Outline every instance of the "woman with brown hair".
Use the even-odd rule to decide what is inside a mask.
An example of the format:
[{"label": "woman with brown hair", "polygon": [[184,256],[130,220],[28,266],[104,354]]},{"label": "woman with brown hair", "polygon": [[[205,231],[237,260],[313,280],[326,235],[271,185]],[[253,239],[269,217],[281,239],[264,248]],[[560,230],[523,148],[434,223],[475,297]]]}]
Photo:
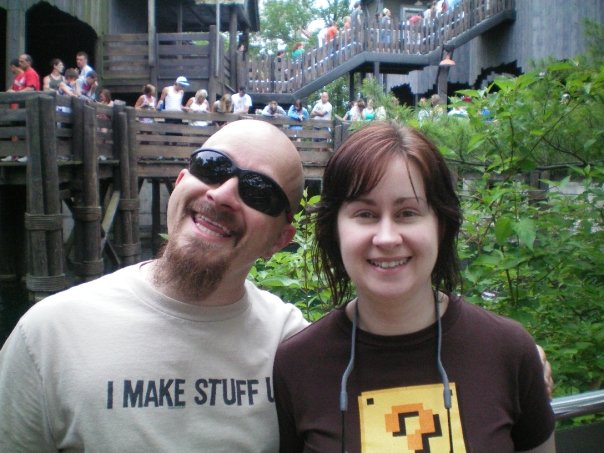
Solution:
[{"label": "woman with brown hair", "polygon": [[315,262],[331,291],[335,310],[279,346],[274,365],[274,388],[280,427],[280,452],[304,452],[428,451],[449,452],[482,451],[511,452],[520,450],[544,453],[555,451],[553,414],[547,394],[541,361],[534,341],[521,325],[471,304],[454,292],[460,281],[456,242],[462,219],[460,203],[454,189],[451,173],[438,149],[418,131],[389,122],[373,122],[349,136],[330,159],[324,172],[322,198],[316,209]]}]

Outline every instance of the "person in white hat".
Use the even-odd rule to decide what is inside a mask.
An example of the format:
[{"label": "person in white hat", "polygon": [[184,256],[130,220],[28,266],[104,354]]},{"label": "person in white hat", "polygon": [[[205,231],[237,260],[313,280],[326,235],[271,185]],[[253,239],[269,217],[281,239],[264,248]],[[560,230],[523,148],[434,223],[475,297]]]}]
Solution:
[{"label": "person in white hat", "polygon": [[[180,75],[171,86],[164,87],[159,98],[157,109],[159,110],[174,111],[182,111],[182,102],[184,94],[184,88],[190,85],[186,77]],[[180,124],[181,120],[173,119],[169,119],[172,121],[167,121],[168,119],[165,120],[168,122],[176,122]]]}]

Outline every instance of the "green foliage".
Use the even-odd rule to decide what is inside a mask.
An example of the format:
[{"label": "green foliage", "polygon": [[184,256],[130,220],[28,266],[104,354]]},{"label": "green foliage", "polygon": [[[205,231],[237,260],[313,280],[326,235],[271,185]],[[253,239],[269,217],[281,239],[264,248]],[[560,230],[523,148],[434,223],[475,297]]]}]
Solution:
[{"label": "green foliage", "polygon": [[[485,90],[465,90],[459,93],[472,99],[470,104],[453,97],[451,104],[467,108],[468,118],[449,117],[445,114],[437,114],[419,122],[416,113],[392,103],[372,81],[363,83],[363,95],[376,99],[376,104],[385,106],[389,117],[419,128],[436,143],[456,174],[464,215],[458,246],[463,269],[463,295],[472,302],[520,321],[544,348],[552,365],[556,383],[556,396],[602,388],[604,373],[604,323],[602,316],[604,309],[604,69],[601,41],[595,40],[587,55],[573,60],[539,63],[536,70],[516,78],[500,78]],[[254,280],[298,305],[312,321],[330,308],[329,295],[317,278],[309,257],[312,234],[307,215],[298,214],[299,230],[293,251],[276,255],[270,262],[258,264],[253,273]],[[593,36],[602,36],[604,28],[593,26]],[[284,284],[274,286],[281,277]]]},{"label": "green foliage", "polygon": [[319,14],[312,1],[308,0],[266,0],[263,6],[260,24],[260,32],[256,33],[253,39],[264,41],[271,50],[276,51],[276,44],[270,42],[280,39],[287,42],[291,45],[296,41],[300,40],[299,30],[305,29],[308,23],[314,19]]},{"label": "green foliage", "polygon": [[255,267],[251,270],[249,278],[261,287],[269,290],[283,299],[296,305],[303,313],[308,320],[313,321],[318,319],[330,310],[330,295],[321,282],[312,264],[311,257],[312,238],[314,238],[311,215],[306,213],[306,208],[318,202],[318,196],[307,199],[306,192],[302,202],[303,210],[294,216],[294,224],[296,228],[296,233],[292,246],[287,250],[276,253],[269,261],[258,261]]},{"label": "green foliage", "polygon": [[[471,97],[467,119],[442,116],[416,124],[435,141],[459,176],[464,214],[464,221],[458,246],[463,265],[464,295],[473,302],[522,322],[547,352],[556,378],[556,394],[567,394],[601,388],[604,374],[604,361],[599,353],[604,347],[604,327],[601,314],[604,307],[604,180],[604,99],[603,68],[583,58],[570,61],[542,63],[536,70],[519,77],[496,80],[487,90],[463,90],[460,94]],[[459,99],[451,99],[452,104],[465,105]]]},{"label": "green foliage", "polygon": [[336,23],[339,28],[342,24],[342,19],[346,16],[350,15],[349,1],[344,0],[325,0],[325,6],[318,9],[318,12],[320,16],[324,21],[327,24],[332,21]]}]

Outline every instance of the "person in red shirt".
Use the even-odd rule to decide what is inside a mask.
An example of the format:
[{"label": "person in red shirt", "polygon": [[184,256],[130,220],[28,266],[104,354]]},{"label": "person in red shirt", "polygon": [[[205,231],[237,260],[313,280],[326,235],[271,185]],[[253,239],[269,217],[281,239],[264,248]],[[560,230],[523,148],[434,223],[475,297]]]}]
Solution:
[{"label": "person in red shirt", "polygon": [[326,42],[328,43],[335,39],[336,35],[337,35],[338,29],[335,23],[336,22],[331,22],[329,26],[326,31]]},{"label": "person in red shirt", "polygon": [[26,54],[22,54],[19,58],[19,65],[23,71],[25,78],[25,84],[21,91],[40,91],[40,78],[37,72],[32,68],[33,61],[30,55]]},{"label": "person in red shirt", "polygon": [[6,92],[16,92],[20,91],[24,88],[25,84],[25,76],[23,71],[19,65],[18,59],[12,59],[9,64],[9,68],[13,75],[13,80],[11,86]]}]

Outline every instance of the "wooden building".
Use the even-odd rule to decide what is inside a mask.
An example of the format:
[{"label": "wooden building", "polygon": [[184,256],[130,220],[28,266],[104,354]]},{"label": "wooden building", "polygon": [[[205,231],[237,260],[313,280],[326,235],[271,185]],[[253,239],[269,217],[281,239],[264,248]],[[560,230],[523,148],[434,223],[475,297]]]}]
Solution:
[{"label": "wooden building", "polygon": [[[75,67],[75,55],[80,50],[89,54],[89,62],[99,74],[102,85],[114,93],[127,99],[139,93],[144,83],[151,83],[159,88],[173,83],[177,76],[184,75],[192,82],[188,90],[192,93],[200,88],[208,89],[211,95],[234,90],[238,83],[236,65],[238,44],[259,27],[258,0],[221,0],[218,8],[214,0],[0,0],[0,60],[6,64],[0,75],[0,85],[4,88],[11,79],[7,62],[23,53],[28,53],[34,58],[34,67],[42,77],[50,72],[50,59],[61,58],[67,67]],[[229,37],[227,46],[224,36],[225,31]]]}]

